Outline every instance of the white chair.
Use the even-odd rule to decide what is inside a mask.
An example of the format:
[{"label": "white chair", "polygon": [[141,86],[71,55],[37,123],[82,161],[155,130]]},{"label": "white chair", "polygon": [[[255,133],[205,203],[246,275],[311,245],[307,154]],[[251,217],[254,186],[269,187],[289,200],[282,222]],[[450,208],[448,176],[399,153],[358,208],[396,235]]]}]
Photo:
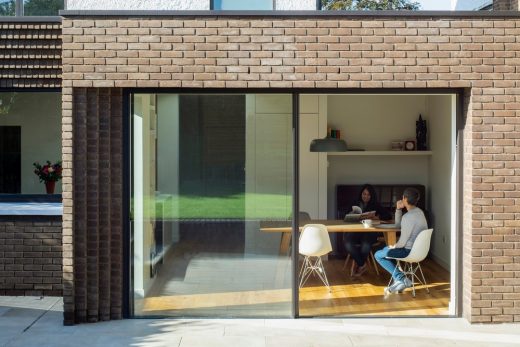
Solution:
[{"label": "white chair", "polygon": [[[426,283],[425,278],[420,265],[420,262],[424,260],[429,252],[431,237],[433,229],[428,229],[419,233],[414,242],[411,250],[408,256],[404,258],[400,258],[386,257],[389,259],[393,259],[397,261],[395,272],[399,267],[410,280],[412,285],[413,296],[415,297],[415,279],[426,287],[427,292],[430,293]],[[421,273],[422,281],[417,275],[417,269]],[[389,283],[390,286],[394,274],[392,274]],[[405,263],[403,268],[401,263]]]},{"label": "white chair", "polygon": [[332,251],[332,247],[326,226],[321,224],[308,224],[304,226],[299,239],[299,253],[305,256],[303,265],[300,272],[300,282],[299,287],[301,288],[305,283],[311,274],[315,273],[327,287],[331,291],[324,267],[321,258],[321,256],[325,255]]}]

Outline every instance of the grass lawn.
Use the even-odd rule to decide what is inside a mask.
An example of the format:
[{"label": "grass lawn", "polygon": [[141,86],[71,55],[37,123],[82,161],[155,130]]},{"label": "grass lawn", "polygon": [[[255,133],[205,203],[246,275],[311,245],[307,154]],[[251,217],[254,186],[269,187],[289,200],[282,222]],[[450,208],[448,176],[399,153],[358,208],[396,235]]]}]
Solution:
[{"label": "grass lawn", "polygon": [[[292,196],[279,194],[254,194],[242,193],[230,195],[209,197],[207,196],[185,195],[181,196],[175,195],[161,195],[160,199],[155,199],[156,212],[155,217],[149,212],[147,218],[166,219],[288,219],[291,214]],[[146,205],[152,207],[154,204],[147,203]],[[164,203],[164,209],[159,208]],[[154,208],[149,208],[152,213]]]}]

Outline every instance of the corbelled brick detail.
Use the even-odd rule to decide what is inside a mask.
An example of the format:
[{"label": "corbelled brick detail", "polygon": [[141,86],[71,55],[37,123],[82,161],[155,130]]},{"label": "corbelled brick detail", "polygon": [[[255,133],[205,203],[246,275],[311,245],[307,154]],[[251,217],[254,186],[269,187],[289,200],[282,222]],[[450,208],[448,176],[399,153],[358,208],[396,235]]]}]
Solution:
[{"label": "corbelled brick detail", "polygon": [[61,23],[15,23],[1,22],[0,27],[0,88],[61,88],[61,77],[62,73],[61,58],[62,43],[61,38]]},{"label": "corbelled brick detail", "polygon": [[[122,90],[113,88],[75,88],[72,92],[72,103],[64,94],[64,107],[73,107],[64,112],[63,142],[64,146],[63,161],[67,160],[64,171],[64,185],[67,189],[63,196],[65,214],[63,231],[64,239],[64,324],[73,324],[79,322],[95,322],[101,320],[120,319],[122,314],[122,205]],[[75,147],[71,148],[72,133]],[[70,176],[74,167],[74,177]]]},{"label": "corbelled brick detail", "polygon": [[[93,228],[105,217],[89,210],[89,203],[104,203],[84,191],[87,186],[99,192],[101,188],[81,175],[88,162],[94,170],[102,170],[101,159],[92,154],[85,155],[85,149],[104,147],[106,143],[89,141],[89,95],[91,88],[121,88],[144,87],[213,88],[304,88],[311,92],[316,88],[454,88],[464,90],[463,169],[463,228],[461,237],[463,270],[463,314],[472,322],[520,322],[520,185],[520,90],[518,86],[520,63],[519,52],[520,18],[448,18],[400,17],[396,18],[364,17],[280,17],[224,17],[156,17],[136,18],[70,17],[63,20],[64,98],[63,108],[65,177],[64,182],[64,234],[74,236],[75,246],[96,245],[92,240],[101,228],[88,235],[86,224]],[[77,251],[66,268],[75,286],[84,287],[90,268],[87,250]],[[66,312],[87,310],[87,289],[73,295],[65,291]],[[119,157],[120,146],[111,151],[110,165]],[[111,206],[122,205],[119,194],[111,198]],[[73,119],[76,125],[73,133],[70,125]],[[122,222],[111,226],[122,229]],[[100,118],[91,122],[104,122]]]},{"label": "corbelled brick detail", "polygon": [[12,216],[12,217],[0,217],[0,295],[31,295],[62,296],[62,246],[61,217]]}]

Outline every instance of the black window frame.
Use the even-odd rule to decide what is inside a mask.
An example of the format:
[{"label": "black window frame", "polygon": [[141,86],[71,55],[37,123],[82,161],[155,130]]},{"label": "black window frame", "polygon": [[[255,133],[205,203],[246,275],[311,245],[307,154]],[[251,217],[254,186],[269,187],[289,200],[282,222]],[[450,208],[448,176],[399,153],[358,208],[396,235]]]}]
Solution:
[{"label": "black window frame", "polygon": [[[8,16],[11,17],[36,17],[34,16],[25,16],[24,11],[24,0],[14,0],[15,2],[15,12],[14,16]],[[66,8],[66,6],[67,0],[63,0],[63,8],[60,10],[65,10]],[[58,14],[54,14],[56,15],[36,15],[38,16],[49,17],[58,16]]]},{"label": "black window frame", "polygon": [[[450,289],[455,291],[454,313],[446,317],[462,317],[463,292],[462,279],[461,275],[463,270],[462,258],[463,254],[463,220],[464,202],[463,191],[464,185],[463,164],[465,159],[464,152],[465,145],[464,140],[465,125],[464,108],[465,93],[468,89],[458,88],[326,88],[218,88],[208,88],[203,90],[195,88],[185,88],[136,87],[123,89],[122,107],[123,113],[123,202],[123,303],[122,308],[123,318],[137,319],[166,318],[162,316],[135,317],[133,295],[134,291],[133,278],[133,232],[130,219],[131,175],[133,169],[130,159],[133,152],[133,135],[131,129],[130,116],[132,112],[134,94],[145,93],[166,94],[170,93],[181,94],[238,94],[242,93],[263,94],[292,94],[293,168],[293,182],[292,211],[300,211],[299,198],[300,191],[299,170],[300,159],[299,155],[300,145],[300,96],[311,94],[359,94],[391,95],[396,94],[417,95],[426,94],[430,95],[449,94],[456,96],[455,134],[456,140],[454,151],[456,158],[456,202],[456,224],[454,232],[456,238],[454,246],[456,250],[455,258],[449,261],[455,263],[456,278],[454,283],[450,282]],[[292,221],[291,256],[291,293],[292,299],[291,315],[293,319],[324,318],[324,316],[300,316],[299,265],[298,261],[299,251],[298,236],[299,214],[295,213]],[[354,315],[340,316],[340,319],[360,318]],[[400,318],[410,318],[415,316],[403,316]],[[446,316],[427,316],[441,318]]]}]

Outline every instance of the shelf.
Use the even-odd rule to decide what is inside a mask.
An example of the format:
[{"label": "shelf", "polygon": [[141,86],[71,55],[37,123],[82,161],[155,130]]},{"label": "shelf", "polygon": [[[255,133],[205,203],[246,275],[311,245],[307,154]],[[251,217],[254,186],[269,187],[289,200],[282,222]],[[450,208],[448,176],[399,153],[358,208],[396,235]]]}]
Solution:
[{"label": "shelf", "polygon": [[327,156],[429,156],[434,153],[431,151],[349,151],[345,152],[329,152]]}]

